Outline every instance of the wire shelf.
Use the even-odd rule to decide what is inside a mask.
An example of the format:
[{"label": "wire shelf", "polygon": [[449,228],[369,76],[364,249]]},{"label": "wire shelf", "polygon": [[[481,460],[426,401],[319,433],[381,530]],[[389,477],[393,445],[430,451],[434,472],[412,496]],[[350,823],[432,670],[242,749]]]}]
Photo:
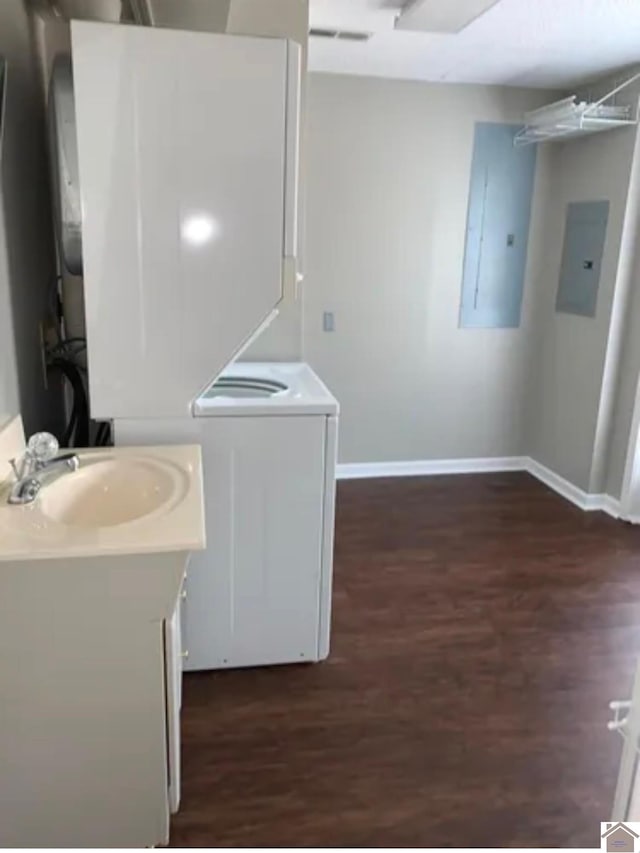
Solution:
[{"label": "wire shelf", "polygon": [[640,78],[640,71],[609,91],[601,98],[595,102],[578,101],[578,97],[574,95],[529,113],[525,114],[525,127],[517,133],[514,139],[514,145],[521,146],[548,141],[559,141],[613,129],[637,126],[640,108],[637,103],[635,109],[627,105],[619,105],[614,102],[615,96]]}]

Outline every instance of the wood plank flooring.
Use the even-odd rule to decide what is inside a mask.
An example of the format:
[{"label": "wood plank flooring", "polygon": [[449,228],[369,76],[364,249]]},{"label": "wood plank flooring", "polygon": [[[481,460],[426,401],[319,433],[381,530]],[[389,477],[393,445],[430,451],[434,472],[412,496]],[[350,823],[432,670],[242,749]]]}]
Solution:
[{"label": "wood plank flooring", "polygon": [[598,846],[599,821],[609,818],[620,752],[619,737],[606,731],[609,699],[627,697],[640,645],[640,531],[599,513],[583,514],[524,473],[343,482],[339,485],[332,655],[321,665],[196,674],[185,677],[183,720],[183,792],[181,812],[173,820],[172,846]]}]

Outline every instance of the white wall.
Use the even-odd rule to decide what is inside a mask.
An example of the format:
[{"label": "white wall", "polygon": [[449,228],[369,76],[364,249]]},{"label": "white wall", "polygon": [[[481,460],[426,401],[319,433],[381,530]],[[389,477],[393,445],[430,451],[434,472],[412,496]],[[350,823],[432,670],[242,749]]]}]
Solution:
[{"label": "white wall", "polygon": [[0,188],[4,225],[0,230],[0,366],[0,413],[14,414],[20,409],[28,432],[44,428],[58,430],[61,423],[61,396],[58,382],[53,382],[49,391],[45,390],[40,345],[39,324],[46,314],[49,294],[55,272],[49,210],[48,178],[45,155],[43,113],[33,58],[28,18],[22,0],[4,0],[0,5],[0,54],[8,60],[6,113],[4,122]]},{"label": "white wall", "polygon": [[[629,192],[635,158],[637,132],[634,128],[595,135],[550,146],[550,175],[553,188],[545,215],[546,232],[540,257],[540,285],[536,293],[535,332],[530,358],[529,388],[527,415],[527,447],[532,457],[586,492],[601,493],[607,486],[607,458],[624,455],[625,439],[619,425],[611,426],[615,413],[616,385],[626,379],[620,375],[619,363],[632,271],[636,233],[635,219],[637,211]],[[609,200],[610,210],[595,319],[555,312],[555,304],[563,245],[566,210],[568,202]],[[619,488],[609,484],[615,497],[619,497]]]},{"label": "white wall", "polygon": [[[443,85],[332,75],[310,74],[308,98],[307,278],[305,282],[304,353],[342,403],[340,461],[363,462],[522,455],[525,451],[524,428],[528,343],[531,327],[531,294],[536,285],[535,259],[539,254],[546,191],[546,150],[539,150],[522,326],[516,330],[458,329],[458,321],[474,123],[478,121],[522,122],[523,112],[549,101],[550,93],[509,88]],[[322,332],[322,312],[335,311],[336,332]]]}]

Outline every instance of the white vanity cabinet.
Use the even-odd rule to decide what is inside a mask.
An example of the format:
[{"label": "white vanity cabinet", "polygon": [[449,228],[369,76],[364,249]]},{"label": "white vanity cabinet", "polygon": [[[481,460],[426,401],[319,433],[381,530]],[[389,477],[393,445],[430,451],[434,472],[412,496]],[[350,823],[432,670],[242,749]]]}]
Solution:
[{"label": "white vanity cabinet", "polygon": [[170,814],[179,797],[179,718],[181,666],[178,607],[189,555],[205,546],[201,453],[197,445],[78,450],[78,470],[44,483],[34,501],[14,506],[7,501],[14,482],[4,475],[3,460],[25,456],[25,438],[19,416],[0,428],[0,751],[0,848],[145,848],[168,843]]},{"label": "white vanity cabinet", "polygon": [[185,553],[63,559],[40,562],[21,561],[0,563],[0,847],[147,847],[168,843],[170,811],[176,808],[179,795],[179,637],[170,629],[178,625],[175,610],[187,560]]}]

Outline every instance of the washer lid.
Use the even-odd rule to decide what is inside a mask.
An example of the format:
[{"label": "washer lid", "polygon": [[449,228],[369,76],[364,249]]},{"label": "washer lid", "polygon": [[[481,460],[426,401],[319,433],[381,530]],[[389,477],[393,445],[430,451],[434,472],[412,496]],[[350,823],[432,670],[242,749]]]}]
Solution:
[{"label": "washer lid", "polygon": [[302,362],[236,362],[226,368],[222,376],[193,403],[193,412],[196,417],[309,415],[337,415],[339,410],[338,403],[324,384],[308,365]]},{"label": "washer lid", "polygon": [[247,376],[228,376],[222,375],[216,381],[202,396],[201,399],[210,399],[223,397],[233,399],[269,399],[275,396],[288,393],[290,389],[287,384],[273,379]]}]

